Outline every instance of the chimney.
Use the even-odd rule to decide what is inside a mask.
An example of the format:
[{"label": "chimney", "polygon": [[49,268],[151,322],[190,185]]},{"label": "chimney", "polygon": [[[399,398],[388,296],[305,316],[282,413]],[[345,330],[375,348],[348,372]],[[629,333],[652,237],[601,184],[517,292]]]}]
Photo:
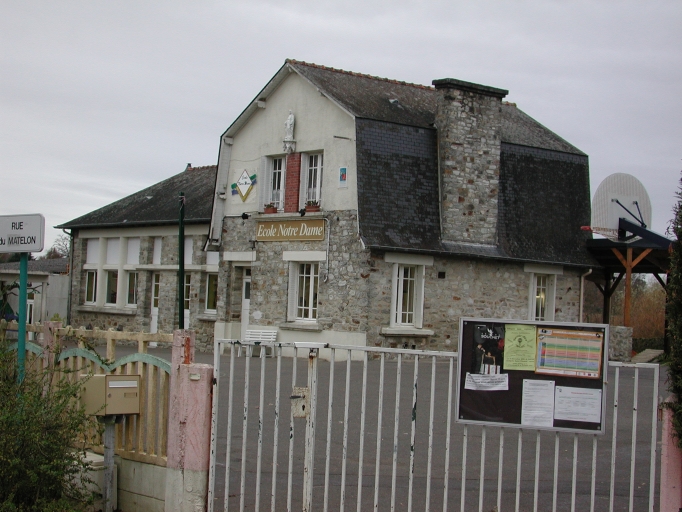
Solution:
[{"label": "chimney", "polygon": [[453,79],[446,78],[432,81],[438,93],[435,125],[438,132],[440,170],[441,216],[441,236],[444,241],[497,244],[498,195],[500,167],[501,130],[501,101],[509,91]]}]

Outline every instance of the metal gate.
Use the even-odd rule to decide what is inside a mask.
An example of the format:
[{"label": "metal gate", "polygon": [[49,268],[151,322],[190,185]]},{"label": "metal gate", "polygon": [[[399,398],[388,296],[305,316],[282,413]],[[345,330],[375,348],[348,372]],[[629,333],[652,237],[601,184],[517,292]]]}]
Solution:
[{"label": "metal gate", "polygon": [[408,510],[656,510],[659,366],[655,364],[609,363],[606,435],[563,433],[525,429],[456,424],[454,416],[456,353],[351,346],[315,343],[264,343],[249,345],[232,340],[216,340],[214,389],[208,510]]}]

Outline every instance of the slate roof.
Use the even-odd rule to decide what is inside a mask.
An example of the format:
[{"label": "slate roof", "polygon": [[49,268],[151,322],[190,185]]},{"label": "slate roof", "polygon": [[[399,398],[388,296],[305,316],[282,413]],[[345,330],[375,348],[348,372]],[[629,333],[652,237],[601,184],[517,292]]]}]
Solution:
[{"label": "slate roof", "polygon": [[[346,71],[289,59],[286,63],[343,108],[356,117],[426,128],[433,128],[436,113],[437,93],[434,87],[415,84]],[[501,134],[502,142],[584,155],[584,153],[530,117],[511,103],[503,102]]]},{"label": "slate roof", "polygon": [[109,227],[124,227],[178,224],[178,194],[182,191],[185,195],[185,222],[189,224],[208,223],[210,220],[217,165],[198,167],[188,167],[185,171],[108,205],[56,227],[62,229],[75,229]]},{"label": "slate roof", "polygon": [[[28,273],[64,274],[68,272],[68,258],[56,258],[54,259],[32,260],[28,261]],[[18,273],[20,269],[20,262],[0,263],[0,273]]]},{"label": "slate roof", "polygon": [[[357,143],[358,203],[360,234],[366,246],[376,249],[427,252],[474,257],[583,266],[599,266],[584,247],[590,235],[579,228],[590,223],[588,156],[510,103],[502,102],[501,138],[502,142],[498,228],[498,243],[494,245],[456,243],[440,240],[440,206],[438,176],[437,139],[434,123],[438,93],[434,88],[334,69],[289,59],[280,73],[288,66],[355,118]],[[266,98],[276,86],[271,84],[284,79],[278,73],[257,98]],[[245,120],[241,120],[230,127],[238,130]]]}]

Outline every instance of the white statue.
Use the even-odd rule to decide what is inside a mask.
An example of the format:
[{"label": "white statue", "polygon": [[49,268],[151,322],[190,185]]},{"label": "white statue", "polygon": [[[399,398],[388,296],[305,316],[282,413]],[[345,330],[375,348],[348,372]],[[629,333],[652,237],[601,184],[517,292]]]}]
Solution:
[{"label": "white statue", "polygon": [[285,141],[292,141],[294,140],[293,136],[294,132],[295,117],[291,110],[289,110],[289,114],[285,123]]},{"label": "white statue", "polygon": [[295,122],[295,118],[293,112],[289,109],[289,114],[285,123],[285,137],[283,143],[283,148],[286,153],[290,154],[295,151],[294,128]]}]

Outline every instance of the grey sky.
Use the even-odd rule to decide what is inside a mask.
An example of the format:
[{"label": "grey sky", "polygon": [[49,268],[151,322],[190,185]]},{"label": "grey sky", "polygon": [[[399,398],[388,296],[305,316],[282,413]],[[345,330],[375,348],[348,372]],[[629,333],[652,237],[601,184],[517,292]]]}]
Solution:
[{"label": "grey sky", "polygon": [[[671,217],[682,166],[682,7],[681,1],[452,1],[280,1],[48,2],[0,0],[0,162],[4,186],[0,214],[43,213],[50,227],[79,216],[184,170],[187,162],[198,165],[216,164],[219,136],[289,57],[347,70],[429,85],[433,79],[451,77],[510,90],[506,99],[590,155],[592,193],[607,175],[622,171],[636,176],[648,190],[653,206],[653,230],[663,233]],[[47,228],[46,249],[59,231]]]}]

